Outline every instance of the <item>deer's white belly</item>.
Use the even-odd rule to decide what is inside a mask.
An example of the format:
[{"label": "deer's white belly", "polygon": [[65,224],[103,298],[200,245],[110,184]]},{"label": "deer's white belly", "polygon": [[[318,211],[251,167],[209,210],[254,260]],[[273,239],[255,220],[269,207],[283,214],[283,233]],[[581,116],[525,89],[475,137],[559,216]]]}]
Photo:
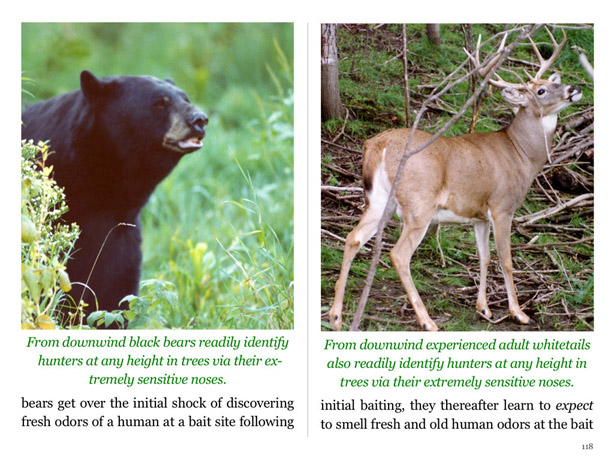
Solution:
[{"label": "deer's white belly", "polygon": [[431,221],[431,224],[474,224],[483,221],[483,220],[476,218],[468,218],[457,215],[453,212],[449,210],[445,209],[438,209]]}]

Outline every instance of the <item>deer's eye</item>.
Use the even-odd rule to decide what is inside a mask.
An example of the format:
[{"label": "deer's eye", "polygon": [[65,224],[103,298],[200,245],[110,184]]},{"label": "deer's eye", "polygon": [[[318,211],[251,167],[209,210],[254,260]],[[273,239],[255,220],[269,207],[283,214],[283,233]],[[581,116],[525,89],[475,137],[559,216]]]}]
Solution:
[{"label": "deer's eye", "polygon": [[546,90],[547,89],[541,88],[537,91],[537,94],[541,96],[541,95],[545,94]]}]

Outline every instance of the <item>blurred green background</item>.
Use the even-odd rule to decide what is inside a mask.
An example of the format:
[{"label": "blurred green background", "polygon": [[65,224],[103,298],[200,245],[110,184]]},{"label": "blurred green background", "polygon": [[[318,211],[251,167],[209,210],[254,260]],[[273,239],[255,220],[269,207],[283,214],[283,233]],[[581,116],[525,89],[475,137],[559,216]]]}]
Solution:
[{"label": "blurred green background", "polygon": [[184,158],[170,176],[159,185],[142,214],[144,245],[143,283],[140,295],[133,306],[138,315],[130,326],[136,328],[293,328],[293,24],[197,23],[23,23],[22,28],[23,105],[79,88],[80,70],[88,69],[98,76],[126,74],[147,75],[173,79],[210,118],[203,149]]}]

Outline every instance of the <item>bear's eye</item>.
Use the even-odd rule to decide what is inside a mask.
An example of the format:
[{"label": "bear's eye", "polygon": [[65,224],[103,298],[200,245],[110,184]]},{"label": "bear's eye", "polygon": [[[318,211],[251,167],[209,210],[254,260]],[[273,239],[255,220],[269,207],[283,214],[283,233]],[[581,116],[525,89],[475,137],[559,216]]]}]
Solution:
[{"label": "bear's eye", "polygon": [[163,109],[167,107],[169,103],[169,98],[165,96],[156,100],[154,103],[154,107],[158,109]]},{"label": "bear's eye", "polygon": [[181,96],[184,101],[188,103],[190,103],[190,100],[186,94],[182,94]]}]

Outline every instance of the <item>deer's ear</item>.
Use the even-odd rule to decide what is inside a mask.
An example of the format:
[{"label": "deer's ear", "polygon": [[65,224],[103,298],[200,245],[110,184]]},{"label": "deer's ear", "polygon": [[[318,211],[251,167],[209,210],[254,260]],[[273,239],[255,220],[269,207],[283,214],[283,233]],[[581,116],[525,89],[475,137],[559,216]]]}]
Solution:
[{"label": "deer's ear", "polygon": [[505,100],[512,104],[522,106],[526,106],[527,100],[526,91],[515,88],[504,88],[500,91]]},{"label": "deer's ear", "polygon": [[561,83],[561,79],[560,74],[556,73],[553,73],[548,79],[548,81],[552,83],[559,84]]}]

